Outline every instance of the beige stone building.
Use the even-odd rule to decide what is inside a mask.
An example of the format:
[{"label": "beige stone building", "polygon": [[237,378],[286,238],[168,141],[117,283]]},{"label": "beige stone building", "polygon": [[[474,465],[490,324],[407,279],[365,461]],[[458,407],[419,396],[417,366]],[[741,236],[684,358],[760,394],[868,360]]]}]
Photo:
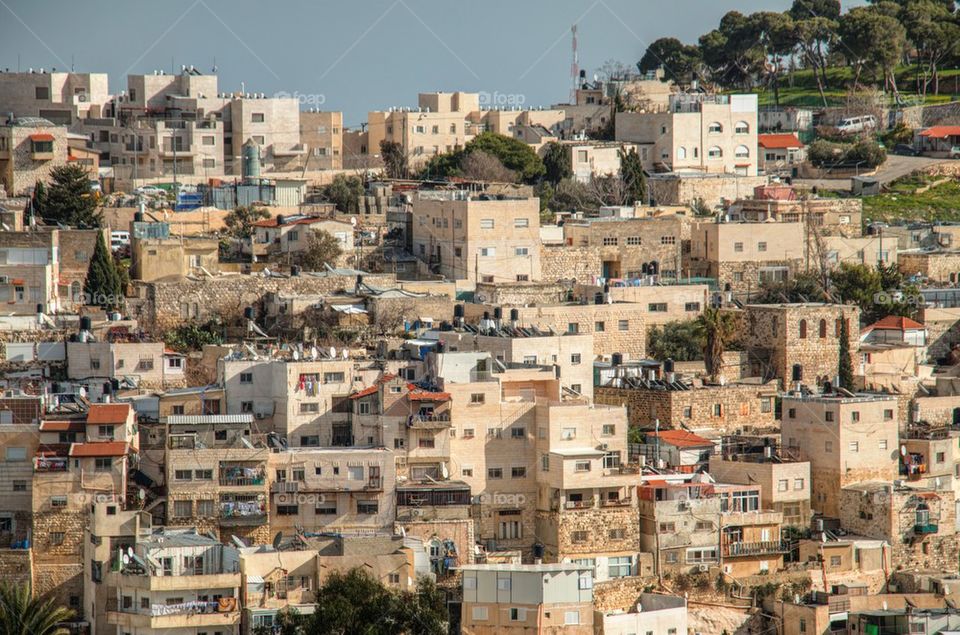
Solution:
[{"label": "beige stone building", "polygon": [[863,201],[858,198],[837,199],[829,198],[812,198],[799,196],[791,186],[780,184],[772,184],[754,188],[753,198],[743,198],[732,203],[725,213],[732,221],[765,222],[772,220],[787,223],[801,222],[809,225],[825,236],[840,236],[855,237],[861,235]]},{"label": "beige stone building", "polygon": [[300,141],[307,153],[303,157],[304,169],[308,171],[317,170],[337,170],[343,168],[343,133],[342,112],[330,111],[300,111]]},{"label": "beige stone building", "polygon": [[805,233],[802,223],[721,223],[713,221],[695,223],[691,230],[689,262],[689,273],[695,276],[714,278],[721,289],[729,285],[732,292],[749,294],[765,284],[783,282],[792,278],[805,268]]},{"label": "beige stone building", "polygon": [[65,126],[58,126],[45,119],[30,117],[23,117],[6,121],[0,128],[0,181],[7,196],[23,196],[31,192],[38,181],[48,182],[53,168],[66,166],[68,162],[67,130]]},{"label": "beige stone building", "polygon": [[713,95],[697,93],[670,94],[667,110],[658,112],[623,112],[616,115],[616,141],[632,142],[639,146],[641,158],[648,170],[660,172],[698,171],[708,173],[724,173],[755,177],[759,165],[757,137],[757,99],[755,95]]},{"label": "beige stone building", "polygon": [[202,275],[219,271],[219,240],[214,237],[192,236],[183,236],[167,238],[139,238],[135,236],[131,238],[131,278],[147,282],[162,279],[179,279],[189,275]]},{"label": "beige stone building", "polygon": [[631,151],[637,151],[637,146],[628,143],[575,141],[565,141],[563,146],[569,157],[571,171],[574,179],[582,183],[588,183],[596,177],[619,176],[621,165],[621,153],[627,153]]},{"label": "beige stone building", "polygon": [[350,253],[354,247],[354,227],[347,221],[303,215],[279,216],[258,221],[253,224],[254,233],[249,242],[244,244],[244,252],[255,254],[258,258],[271,257],[286,259],[296,258],[297,254],[308,249],[311,233],[318,231],[325,231],[335,238],[341,250],[345,253]]},{"label": "beige stone building", "polygon": [[465,191],[420,191],[414,199],[412,235],[414,255],[429,265],[432,271],[454,280],[466,279],[479,282],[532,281],[540,279],[539,221],[539,199],[535,198],[477,196]]},{"label": "beige stone building", "polygon": [[61,125],[68,125],[87,117],[99,117],[110,98],[108,87],[108,75],[104,73],[87,73],[61,72],[41,68],[24,72],[0,72],[0,114],[12,113],[17,117],[40,117]]},{"label": "beige stone building", "polygon": [[462,632],[466,634],[529,633],[567,633],[585,635],[594,634],[593,591],[592,570],[587,566],[571,564],[535,564],[529,565],[484,564],[459,567],[463,575],[461,585],[463,597],[460,620]]},{"label": "beige stone building", "polygon": [[183,384],[185,367],[183,355],[167,350],[162,342],[145,342],[76,341],[67,343],[67,376],[72,379],[89,381],[98,379],[128,381],[139,387],[148,388],[176,387]]},{"label": "beige stone building", "polygon": [[48,313],[56,313],[59,308],[60,253],[59,244],[59,230],[45,232],[29,231],[0,231],[0,251],[4,256],[0,263],[0,295],[6,304],[8,314],[35,314],[37,305],[43,305]]},{"label": "beige stone building", "polygon": [[894,397],[875,395],[804,394],[790,393],[782,398],[782,443],[784,448],[803,460],[809,461],[811,473],[811,508],[827,518],[840,518],[843,512],[842,489],[855,484],[870,481],[892,482],[899,474],[897,402]]}]

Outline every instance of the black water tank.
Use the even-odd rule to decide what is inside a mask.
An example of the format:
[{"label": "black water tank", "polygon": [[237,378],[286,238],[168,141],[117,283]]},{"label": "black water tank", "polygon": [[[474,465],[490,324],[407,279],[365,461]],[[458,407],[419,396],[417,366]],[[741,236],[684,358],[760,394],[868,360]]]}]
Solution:
[{"label": "black water tank", "polygon": [[120,384],[119,380],[114,378],[110,380],[110,383],[113,391],[115,392],[119,391],[120,385]]},{"label": "black water tank", "polygon": [[90,331],[92,327],[92,319],[88,316],[84,316],[80,318],[80,330],[86,331]]},{"label": "black water tank", "polygon": [[285,217],[282,215],[278,215],[277,218],[277,225],[284,225],[286,221]]},{"label": "black water tank", "polygon": [[143,222],[144,218],[143,213],[139,211],[136,211],[134,215],[134,222]]},{"label": "black water tank", "polygon": [[792,382],[798,382],[802,381],[802,366],[799,364],[794,364],[792,368]]},{"label": "black water tank", "polygon": [[605,294],[609,293],[610,289],[610,288],[609,284],[605,284],[603,288],[603,293]]},{"label": "black water tank", "polygon": [[724,291],[726,292],[730,292],[732,289],[732,287],[730,283],[725,283],[724,287]]},{"label": "black water tank", "polygon": [[36,313],[43,313],[45,312],[45,308],[43,304],[38,303],[36,306]]},{"label": "black water tank", "polygon": [[515,308],[510,309],[510,320],[513,321],[519,321],[519,310]]},{"label": "black water tank", "polygon": [[542,559],[544,555],[545,550],[544,545],[536,542],[533,546],[533,555],[535,559]]},{"label": "black water tank", "polygon": [[494,308],[493,314],[495,320],[501,320],[502,318],[502,308],[498,306]]},{"label": "black water tank", "polygon": [[664,372],[669,373],[674,372],[674,360],[669,358],[664,361],[663,368]]},{"label": "black water tank", "polygon": [[618,366],[622,365],[623,361],[623,357],[621,353],[618,352],[611,355],[611,364],[614,366]]},{"label": "black water tank", "polygon": [[823,382],[823,393],[826,394],[830,394],[832,391],[832,387],[833,389],[832,383],[828,380],[827,380]]},{"label": "black water tank", "polygon": [[641,272],[644,276],[645,275],[649,273],[649,267],[647,263],[642,263],[641,268]]},{"label": "black water tank", "polygon": [[294,277],[299,277],[301,273],[301,267],[298,265],[292,265],[291,268],[291,276]]},{"label": "black water tank", "polygon": [[484,311],[483,314],[483,320],[488,320],[490,319],[490,315],[489,311]]},{"label": "black water tank", "polygon": [[604,303],[604,297],[602,293],[599,292],[595,294],[594,301],[595,304],[599,305]]},{"label": "black water tank", "polygon": [[454,318],[464,318],[464,304],[456,304],[454,307]]},{"label": "black water tank", "polygon": [[102,391],[104,395],[108,395],[112,394],[112,386],[110,382],[104,382],[102,389]]},{"label": "black water tank", "polygon": [[254,318],[254,311],[253,307],[246,307],[244,310],[244,318],[248,320],[253,320]]},{"label": "black water tank", "polygon": [[359,286],[363,284],[363,276],[359,273],[356,277],[356,285]]},{"label": "black water tank", "polygon": [[658,262],[654,261],[650,263],[649,264],[649,271],[651,275],[657,275],[659,271],[659,266]]}]

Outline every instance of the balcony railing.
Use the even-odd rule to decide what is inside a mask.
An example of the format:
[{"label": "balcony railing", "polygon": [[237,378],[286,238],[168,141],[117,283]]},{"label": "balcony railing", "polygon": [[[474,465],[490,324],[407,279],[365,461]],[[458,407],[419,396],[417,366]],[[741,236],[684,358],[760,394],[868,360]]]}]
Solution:
[{"label": "balcony railing", "polygon": [[36,472],[64,472],[68,471],[69,467],[68,459],[65,457],[34,457],[34,468]]},{"label": "balcony railing", "polygon": [[265,484],[265,479],[262,475],[255,477],[222,477],[218,480],[221,486],[233,486],[244,487],[261,486]]},{"label": "balcony railing", "polygon": [[364,485],[364,489],[369,491],[372,490],[383,490],[383,477],[369,477],[365,486]]},{"label": "balcony railing", "polygon": [[254,522],[262,520],[266,515],[266,508],[264,504],[259,502],[220,502],[220,518],[225,521],[231,521],[242,523],[249,521]]},{"label": "balcony railing", "polygon": [[787,541],[779,540],[774,541],[740,542],[727,543],[723,545],[723,555],[729,557],[763,555],[770,554],[785,553],[790,551],[790,547]]},{"label": "balcony railing", "polygon": [[445,428],[450,427],[451,421],[450,413],[436,413],[434,414],[422,414],[413,415],[409,418],[407,423],[408,427],[425,429],[434,428]]},{"label": "balcony railing", "polygon": [[613,499],[601,499],[601,507],[627,507],[632,505],[632,498],[628,497],[627,498]]},{"label": "balcony railing", "polygon": [[924,535],[937,533],[938,529],[938,525],[934,523],[929,522],[925,523],[919,523],[914,526],[914,533],[920,535]]},{"label": "balcony railing", "polygon": [[587,499],[589,500],[577,501],[566,501],[564,505],[565,509],[589,509],[594,508],[595,504],[593,499]]}]

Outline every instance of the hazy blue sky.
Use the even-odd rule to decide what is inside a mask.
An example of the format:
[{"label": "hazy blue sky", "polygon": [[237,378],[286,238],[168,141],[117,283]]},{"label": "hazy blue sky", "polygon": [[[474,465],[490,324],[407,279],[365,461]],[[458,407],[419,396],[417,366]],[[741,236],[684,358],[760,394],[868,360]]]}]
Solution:
[{"label": "hazy blue sky", "polygon": [[[247,92],[301,94],[306,105],[343,111],[346,126],[365,122],[367,110],[416,104],[416,92],[442,90],[483,91],[534,106],[566,101],[570,89],[571,23],[579,24],[580,65],[590,74],[607,59],[636,63],[650,41],[662,36],[675,36],[689,43],[716,24],[725,11],[785,10],[791,0],[501,0],[345,0],[341,1],[165,0],[155,2],[95,0],[0,0],[0,68],[23,69],[38,67],[109,72],[112,93],[126,88],[126,73],[144,73],[192,64],[208,73],[216,60],[221,91],[239,90],[243,81]],[[844,6],[863,3],[846,0]]]}]

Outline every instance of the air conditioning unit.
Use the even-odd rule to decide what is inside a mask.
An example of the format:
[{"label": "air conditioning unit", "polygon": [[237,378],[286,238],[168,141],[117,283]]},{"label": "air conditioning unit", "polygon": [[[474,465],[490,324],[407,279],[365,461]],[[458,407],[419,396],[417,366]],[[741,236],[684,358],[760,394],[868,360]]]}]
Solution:
[{"label": "air conditioning unit", "polygon": [[709,571],[709,565],[707,564],[699,564],[697,568],[698,572],[704,573]]},{"label": "air conditioning unit", "polygon": [[263,413],[258,413],[260,412],[256,413],[255,412],[255,417],[257,420],[261,420],[265,418],[266,415]]},{"label": "air conditioning unit", "polygon": [[605,451],[608,449],[608,444],[604,443],[598,445],[598,450]]},{"label": "air conditioning unit", "polygon": [[414,517],[422,517],[423,515],[423,510],[421,509],[412,509],[411,512],[411,516]]}]

